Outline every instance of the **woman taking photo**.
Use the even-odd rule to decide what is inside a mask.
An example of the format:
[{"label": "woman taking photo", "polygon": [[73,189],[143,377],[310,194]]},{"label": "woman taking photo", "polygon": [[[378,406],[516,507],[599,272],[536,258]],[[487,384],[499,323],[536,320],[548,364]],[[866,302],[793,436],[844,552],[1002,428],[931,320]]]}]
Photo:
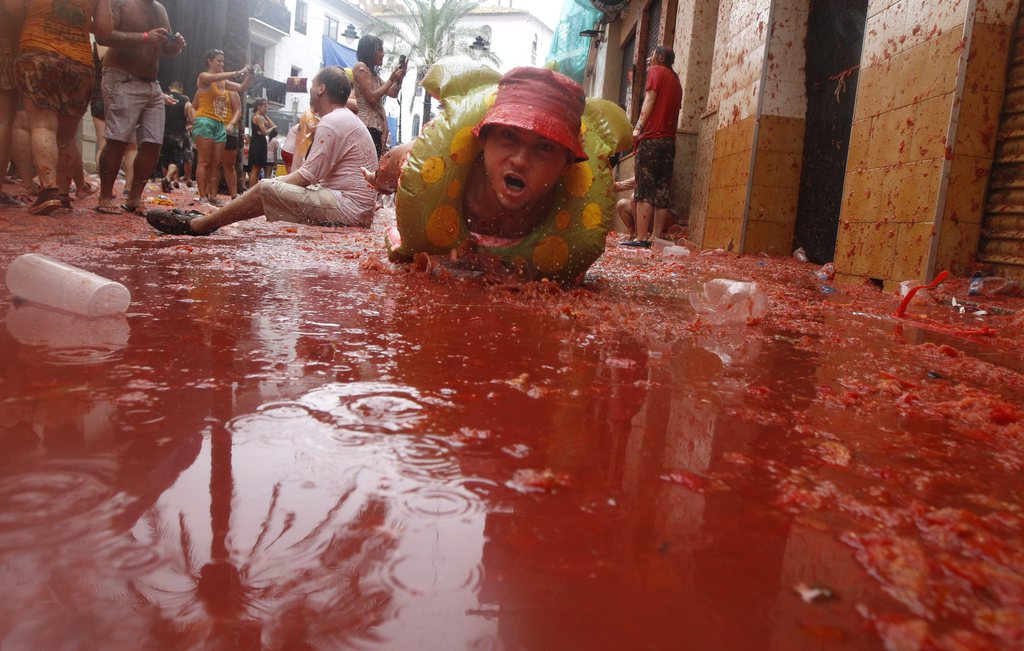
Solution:
[{"label": "woman taking photo", "polygon": [[245,93],[254,77],[248,65],[240,71],[224,72],[224,53],[218,49],[210,49],[205,54],[207,70],[198,75],[197,90],[193,103],[196,110],[193,132],[198,158],[196,177],[199,188],[200,202],[218,206],[222,204],[216,199],[220,165],[228,135],[226,127],[232,116],[230,92]]},{"label": "woman taking photo", "polygon": [[267,115],[268,104],[266,99],[261,99],[256,101],[255,110],[251,122],[251,135],[248,162],[249,178],[248,187],[253,187],[259,181],[260,173],[267,164],[268,142],[268,137],[277,138],[277,128]]},{"label": "woman taking photo", "polygon": [[403,59],[399,66],[394,69],[386,82],[382,80],[379,73],[384,56],[383,42],[378,36],[364,35],[360,40],[357,47],[357,62],[353,67],[353,92],[358,103],[358,116],[367,127],[373,140],[379,158],[387,147],[390,135],[384,106],[385,96],[397,97],[407,69],[407,62]]}]

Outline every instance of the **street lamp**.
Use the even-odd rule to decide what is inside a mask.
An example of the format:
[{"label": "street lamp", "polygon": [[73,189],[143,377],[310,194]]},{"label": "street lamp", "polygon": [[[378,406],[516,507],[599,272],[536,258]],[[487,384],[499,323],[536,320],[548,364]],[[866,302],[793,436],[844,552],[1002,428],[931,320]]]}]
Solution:
[{"label": "street lamp", "polygon": [[489,51],[489,44],[481,35],[477,35],[470,47],[475,58],[479,58],[484,54]]},{"label": "street lamp", "polygon": [[345,30],[342,34],[342,36],[350,46],[358,38],[358,34],[354,25],[352,24],[348,24]]}]

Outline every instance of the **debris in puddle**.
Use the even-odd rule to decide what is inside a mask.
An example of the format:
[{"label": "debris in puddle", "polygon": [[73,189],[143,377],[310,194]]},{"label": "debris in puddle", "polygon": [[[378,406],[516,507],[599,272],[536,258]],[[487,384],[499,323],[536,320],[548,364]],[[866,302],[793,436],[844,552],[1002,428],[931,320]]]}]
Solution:
[{"label": "debris in puddle", "polygon": [[665,473],[659,476],[661,480],[680,485],[694,492],[703,492],[707,483],[704,478],[689,471],[683,470],[678,470]]},{"label": "debris in puddle", "polygon": [[809,603],[833,599],[835,595],[830,589],[818,586],[810,586],[802,582],[794,586],[793,589],[805,603]]},{"label": "debris in puddle", "polygon": [[754,282],[746,282],[722,278],[718,278],[704,283],[703,292],[690,294],[690,303],[706,322],[718,325],[731,324],[741,324],[754,325],[760,322],[766,314],[768,305],[767,294]]},{"label": "debris in puddle", "polygon": [[533,469],[518,469],[507,485],[517,491],[523,493],[555,492],[559,489],[566,489],[572,486],[571,477],[566,473],[557,473],[550,469],[539,470]]}]

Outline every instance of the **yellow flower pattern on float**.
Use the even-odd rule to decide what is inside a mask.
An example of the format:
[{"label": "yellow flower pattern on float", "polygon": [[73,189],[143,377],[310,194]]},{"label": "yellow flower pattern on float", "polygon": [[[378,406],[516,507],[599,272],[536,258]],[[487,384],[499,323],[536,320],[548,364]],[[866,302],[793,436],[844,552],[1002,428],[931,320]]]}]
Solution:
[{"label": "yellow flower pattern on float", "polygon": [[448,247],[455,243],[459,233],[459,213],[451,204],[443,204],[432,211],[425,224],[426,234],[429,241],[437,247]]},{"label": "yellow flower pattern on float", "polygon": [[564,179],[566,190],[571,196],[579,198],[585,196],[590,190],[593,184],[594,177],[590,165],[585,161],[571,166],[566,170]]},{"label": "yellow flower pattern on float", "polygon": [[569,244],[564,238],[557,236],[549,236],[538,243],[534,249],[532,259],[538,270],[545,274],[555,274],[565,266],[569,256]]}]

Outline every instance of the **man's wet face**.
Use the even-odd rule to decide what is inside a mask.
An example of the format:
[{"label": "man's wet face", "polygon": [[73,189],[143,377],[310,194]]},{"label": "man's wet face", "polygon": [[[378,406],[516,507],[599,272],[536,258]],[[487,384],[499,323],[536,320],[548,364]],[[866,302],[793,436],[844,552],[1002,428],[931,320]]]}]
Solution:
[{"label": "man's wet face", "polygon": [[515,211],[531,206],[544,196],[557,182],[571,160],[569,151],[563,146],[533,132],[516,127],[501,125],[494,125],[485,129],[481,135],[485,169],[489,183],[500,205],[506,210]]}]

